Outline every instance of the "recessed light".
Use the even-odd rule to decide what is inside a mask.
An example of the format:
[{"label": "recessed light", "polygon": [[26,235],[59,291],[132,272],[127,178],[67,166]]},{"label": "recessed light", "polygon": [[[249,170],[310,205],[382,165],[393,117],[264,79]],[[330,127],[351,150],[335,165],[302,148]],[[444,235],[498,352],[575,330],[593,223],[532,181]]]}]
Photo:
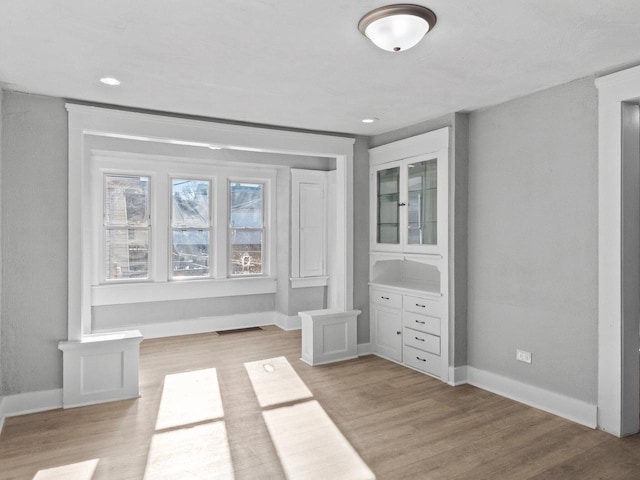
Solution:
[{"label": "recessed light", "polygon": [[366,118],[362,119],[362,123],[370,124],[375,122],[378,121],[378,118],[372,117],[368,118]]},{"label": "recessed light", "polygon": [[104,77],[100,79],[100,82],[103,82],[101,83],[111,86],[117,86],[121,84],[121,82],[117,79],[113,77]]}]

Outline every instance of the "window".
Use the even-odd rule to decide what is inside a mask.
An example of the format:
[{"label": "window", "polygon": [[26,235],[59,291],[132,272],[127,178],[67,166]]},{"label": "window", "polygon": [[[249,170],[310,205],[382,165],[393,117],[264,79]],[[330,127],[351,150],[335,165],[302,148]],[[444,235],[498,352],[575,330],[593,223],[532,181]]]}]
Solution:
[{"label": "window", "polygon": [[275,221],[277,169],[270,166],[238,165],[194,158],[98,151],[92,158],[90,174],[92,189],[90,212],[92,220],[91,241],[91,258],[92,306],[271,293],[276,291],[276,240],[277,230],[271,223]]},{"label": "window", "polygon": [[104,175],[104,201],[103,232],[105,259],[105,280],[145,280],[149,278],[149,251],[151,231],[149,208],[149,190],[150,178],[145,176],[134,176]]},{"label": "window", "polygon": [[211,183],[207,180],[179,179],[173,178],[171,182],[172,193],[171,198],[171,231],[172,251],[171,256],[172,278],[209,277],[210,267],[209,262],[212,236],[211,231],[210,202]]},{"label": "window", "polygon": [[256,183],[247,183],[229,182],[230,200],[229,218],[230,232],[230,275],[259,275],[263,273],[262,255],[265,230],[263,208],[264,200],[264,185]]}]

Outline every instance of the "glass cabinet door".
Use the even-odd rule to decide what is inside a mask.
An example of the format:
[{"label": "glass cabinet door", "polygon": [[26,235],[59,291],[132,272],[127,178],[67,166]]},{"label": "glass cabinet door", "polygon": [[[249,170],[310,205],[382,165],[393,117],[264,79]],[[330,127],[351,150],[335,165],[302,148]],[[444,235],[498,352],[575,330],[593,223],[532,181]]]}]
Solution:
[{"label": "glass cabinet door", "polygon": [[438,240],[437,235],[437,158],[413,163],[407,164],[407,192],[408,196],[407,209],[407,245],[436,245]]},{"label": "glass cabinet door", "polygon": [[400,167],[394,167],[377,171],[377,228],[376,239],[378,244],[400,244],[399,207],[400,173]]}]

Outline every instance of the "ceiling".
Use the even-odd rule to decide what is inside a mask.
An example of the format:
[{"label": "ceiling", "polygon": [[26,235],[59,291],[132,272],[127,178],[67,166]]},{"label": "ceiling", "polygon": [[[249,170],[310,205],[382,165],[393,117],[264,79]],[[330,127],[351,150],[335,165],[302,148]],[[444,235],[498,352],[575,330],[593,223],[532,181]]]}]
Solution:
[{"label": "ceiling", "polygon": [[[368,135],[385,132],[457,111],[470,111],[582,77],[640,62],[640,2],[636,0],[482,0],[419,0],[438,15],[437,25],[416,48],[396,54],[379,50],[356,30],[359,18],[369,10],[392,2],[356,0],[125,0],[94,1],[78,0],[14,0],[0,4],[0,85],[5,89],[132,107],[297,128]],[[106,75],[121,79],[120,87],[107,87],[98,81]],[[363,117],[378,117],[379,121],[370,125],[360,123]]]}]

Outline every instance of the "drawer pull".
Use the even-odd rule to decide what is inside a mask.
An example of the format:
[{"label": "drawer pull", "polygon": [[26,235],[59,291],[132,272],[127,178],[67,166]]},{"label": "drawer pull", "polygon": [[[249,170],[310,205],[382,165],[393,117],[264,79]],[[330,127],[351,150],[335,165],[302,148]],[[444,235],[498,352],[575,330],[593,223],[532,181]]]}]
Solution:
[{"label": "drawer pull", "polygon": [[425,340],[425,339],[417,337],[415,337],[416,340],[424,342]]},{"label": "drawer pull", "polygon": [[424,321],[415,320],[416,323],[424,325],[427,323]]},{"label": "drawer pull", "polygon": [[416,355],[416,359],[421,361],[426,362],[426,359],[421,358],[417,356]]},{"label": "drawer pull", "polygon": [[388,300],[391,298],[383,296],[382,296],[380,297],[384,300]]},{"label": "drawer pull", "polygon": [[416,303],[415,305],[418,307],[425,308],[426,308],[426,305],[424,305]]}]

